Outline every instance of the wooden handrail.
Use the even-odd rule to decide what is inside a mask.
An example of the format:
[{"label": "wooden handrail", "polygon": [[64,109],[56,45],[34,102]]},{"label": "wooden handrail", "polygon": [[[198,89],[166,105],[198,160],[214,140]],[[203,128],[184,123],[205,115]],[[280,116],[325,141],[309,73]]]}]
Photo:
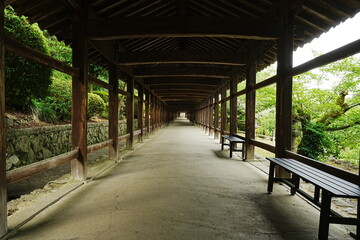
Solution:
[{"label": "wooden handrail", "polygon": [[113,140],[109,140],[99,143],[91,145],[87,147],[87,153],[91,153],[100,149],[107,147],[111,144]]},{"label": "wooden handrail", "polygon": [[65,163],[74,159],[78,158],[79,154],[79,148],[76,149],[71,151],[57,156],[53,157],[37,162],[18,168],[7,172],[7,184],[13,184],[28,178],[33,175],[41,172],[55,167],[61,164]]}]

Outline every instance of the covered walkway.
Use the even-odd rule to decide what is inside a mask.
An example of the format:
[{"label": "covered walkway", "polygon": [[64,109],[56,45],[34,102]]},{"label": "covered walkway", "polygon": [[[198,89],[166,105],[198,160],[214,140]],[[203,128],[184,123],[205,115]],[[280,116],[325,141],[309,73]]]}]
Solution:
[{"label": "covered walkway", "polygon": [[[319,211],[297,196],[291,196],[285,187],[276,184],[273,195],[266,194],[267,175],[249,163],[241,161],[236,158],[229,159],[226,153],[220,151],[220,146],[185,119],[178,119],[152,137],[151,141],[147,141],[119,164],[113,170],[70,194],[25,225],[20,230],[12,239],[162,239],[284,239],[301,240],[317,239]],[[352,239],[342,226],[331,226],[329,239]]]}]

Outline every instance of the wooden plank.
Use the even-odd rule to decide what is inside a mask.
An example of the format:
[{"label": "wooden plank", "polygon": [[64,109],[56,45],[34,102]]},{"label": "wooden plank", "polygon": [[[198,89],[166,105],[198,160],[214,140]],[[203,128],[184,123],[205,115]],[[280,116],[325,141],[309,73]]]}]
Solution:
[{"label": "wooden plank", "polygon": [[58,71],[65,73],[74,77],[77,77],[79,73],[76,69],[70,66],[69,66],[65,63],[51,57],[22,43],[14,39],[6,34],[2,39],[5,39],[5,48],[6,50],[15,54],[26,58],[42,65],[47,66]]},{"label": "wooden plank", "polygon": [[246,91],[247,89],[246,98],[245,128],[246,148],[246,154],[245,152],[246,159],[254,159],[255,157],[254,145],[250,144],[250,139],[255,139],[255,124],[256,120],[255,116],[256,98],[256,93],[253,89],[256,83],[256,71],[257,65],[255,59],[255,53],[256,49],[255,47],[255,43],[249,43],[249,58],[247,67],[246,78]]},{"label": "wooden plank", "polygon": [[88,43],[85,36],[84,27],[86,17],[85,11],[76,11],[73,16],[73,42],[72,46],[73,52],[73,67],[79,69],[79,77],[73,77],[72,86],[72,148],[74,149],[79,148],[79,157],[71,162],[71,173],[73,178],[77,180],[85,180],[87,176],[87,94],[88,72]]},{"label": "wooden plank", "polygon": [[[279,4],[280,10],[280,21],[278,51],[277,55],[278,63],[277,73],[278,79],[276,86],[276,128],[275,136],[276,140],[275,153],[275,157],[283,157],[285,153],[285,150],[291,149],[292,117],[292,79],[287,73],[291,71],[293,63],[294,18],[294,14],[288,12],[288,6],[286,0],[281,0],[281,4]],[[277,168],[275,172],[276,177],[289,177],[291,176],[280,168]]]},{"label": "wooden plank", "polygon": [[125,52],[120,54],[119,64],[127,66],[135,65],[152,64],[167,64],[171,63],[173,64],[182,63],[205,64],[211,64],[228,65],[241,66],[246,64],[246,57],[239,53],[227,52],[229,53],[221,52],[196,52],[185,50],[176,50],[174,51],[152,51],[130,52]]},{"label": "wooden plank", "polygon": [[6,169],[6,133],[5,110],[5,68],[4,61],[5,55],[4,32],[4,1],[1,1],[0,4],[0,237],[6,234],[7,230],[7,192]]},{"label": "wooden plank", "polygon": [[151,68],[139,68],[135,70],[134,71],[134,76],[137,77],[143,78],[156,77],[177,77],[181,76],[192,77],[215,78],[229,78],[229,74],[228,70],[223,69],[219,68],[204,68],[182,67],[153,67]]},{"label": "wooden plank", "polygon": [[70,161],[79,157],[79,149],[77,148],[67,153],[66,153],[50,158],[37,162],[12,170],[8,172],[7,171],[6,178],[7,184],[13,184],[19,182],[28,178],[36,174],[41,172],[55,167],[62,164]]},{"label": "wooden plank", "polygon": [[143,85],[139,85],[138,90],[138,129],[142,130],[141,131],[138,137],[138,141],[141,142],[143,141],[144,132],[143,131],[143,115],[144,103],[143,99],[144,95],[144,87]]},{"label": "wooden plank", "polygon": [[109,157],[116,160],[118,157],[118,117],[119,113],[118,108],[119,101],[118,100],[118,96],[117,89],[119,88],[119,84],[118,73],[119,73],[117,65],[115,64],[110,63],[109,66],[109,84],[111,87],[111,89],[109,89],[109,118],[108,120],[109,124],[108,129],[109,139],[112,140],[110,145],[109,146]]},{"label": "wooden plank", "polygon": [[89,39],[104,40],[114,39],[137,38],[182,37],[220,37],[245,39],[268,40],[273,40],[277,39],[276,32],[277,28],[276,24],[269,21],[250,21],[246,18],[218,17],[200,17],[182,16],[158,17],[117,17],[107,18],[89,19],[87,25],[87,31]]},{"label": "wooden plank", "polygon": [[126,99],[126,109],[127,129],[127,133],[131,134],[130,135],[129,139],[127,139],[126,145],[127,149],[132,149],[134,141],[134,78],[129,78],[127,81],[127,91],[129,94]]}]

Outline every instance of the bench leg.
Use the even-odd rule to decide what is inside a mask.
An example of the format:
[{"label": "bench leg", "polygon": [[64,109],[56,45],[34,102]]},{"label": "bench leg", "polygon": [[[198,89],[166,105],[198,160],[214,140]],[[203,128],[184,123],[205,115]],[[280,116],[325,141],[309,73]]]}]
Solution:
[{"label": "bench leg", "polygon": [[267,189],[268,193],[272,193],[273,189],[274,174],[275,164],[272,162],[270,162],[269,172],[268,185]]},{"label": "bench leg", "polygon": [[293,174],[292,178],[292,182],[294,186],[295,187],[291,187],[291,195],[295,195],[296,192],[299,188],[300,180],[299,176],[298,176],[294,174]]},{"label": "bench leg", "polygon": [[359,240],[360,238],[360,218],[359,220],[360,216],[360,199],[357,199],[357,218],[356,233],[356,239]]},{"label": "bench leg", "polygon": [[225,138],[221,137],[221,150],[225,149],[224,148],[224,139]]},{"label": "bench leg", "polygon": [[319,203],[320,195],[320,188],[317,186],[315,186],[314,197],[314,201],[318,203]]},{"label": "bench leg", "polygon": [[330,193],[324,190],[323,189],[322,194],[321,208],[320,215],[320,219],[319,228],[318,239],[321,240],[327,240],[328,238],[329,231],[330,217],[331,201],[331,197]]},{"label": "bench leg", "polygon": [[233,143],[234,145],[234,143],[230,141],[229,145],[230,149],[230,158],[232,158],[232,151],[234,147]]}]

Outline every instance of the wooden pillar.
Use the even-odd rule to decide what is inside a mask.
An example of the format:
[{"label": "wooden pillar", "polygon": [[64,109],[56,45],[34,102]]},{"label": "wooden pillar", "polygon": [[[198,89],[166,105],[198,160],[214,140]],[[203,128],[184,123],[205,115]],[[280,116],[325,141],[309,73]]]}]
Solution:
[{"label": "wooden pillar", "polygon": [[138,91],[138,130],[139,128],[141,132],[140,133],[138,136],[138,141],[141,142],[143,141],[143,110],[144,106],[143,95],[144,89],[143,85],[139,84]]},{"label": "wooden pillar", "polygon": [[238,80],[237,82],[237,77],[236,73],[233,73],[230,79],[230,135],[236,134],[237,130],[237,97],[234,96],[234,95],[237,91],[237,86]]},{"label": "wooden pillar", "polygon": [[153,94],[151,94],[151,131],[154,132],[155,132],[155,98]]},{"label": "wooden pillar", "polygon": [[[293,42],[294,20],[294,14],[288,12],[287,1],[285,0],[281,0],[279,6],[280,21],[277,60],[278,64],[277,70],[278,80],[276,84],[276,131],[275,135],[276,139],[275,154],[276,157],[285,157],[285,150],[291,150],[292,110],[292,77],[288,77],[287,73],[291,72],[293,60]],[[276,177],[284,176],[284,169],[276,169]]]},{"label": "wooden pillar", "polygon": [[145,102],[146,100],[145,105],[145,126],[147,130],[147,135],[151,134],[150,133],[150,117],[149,113],[150,105],[150,97],[149,92],[147,89],[145,92]]},{"label": "wooden pillar", "polygon": [[127,131],[130,135],[131,136],[127,139],[126,144],[127,149],[132,149],[134,141],[134,79],[133,77],[129,77],[127,81],[127,91],[129,94],[127,97],[126,107]]},{"label": "wooden pillar", "polygon": [[88,43],[85,32],[86,27],[85,27],[87,16],[85,11],[76,11],[73,16],[73,42],[72,46],[73,52],[73,66],[79,70],[79,77],[73,77],[72,84],[72,149],[79,148],[79,157],[71,162],[71,173],[73,178],[77,180],[85,180],[87,176],[87,93],[88,71]]},{"label": "wooden pillar", "polygon": [[221,121],[220,129],[221,135],[224,135],[224,133],[226,129],[226,121],[227,117],[226,110],[226,100],[225,102],[226,96],[226,88],[224,85],[221,89]]},{"label": "wooden pillar", "polygon": [[5,133],[6,129],[5,118],[5,74],[4,57],[5,53],[4,42],[4,1],[1,1],[0,4],[0,237],[7,233],[7,196],[6,173],[6,142]]},{"label": "wooden pillar", "polygon": [[214,96],[215,100],[214,111],[214,137],[215,139],[219,138],[219,133],[217,129],[219,128],[219,93],[217,92],[215,92]]},{"label": "wooden pillar", "polygon": [[[209,105],[208,109],[209,111],[208,115],[209,127],[209,137],[211,134],[211,130],[213,126],[213,104],[212,106],[213,102],[213,96],[210,96],[209,99]],[[215,132],[214,133],[215,135]]]},{"label": "wooden pillar", "polygon": [[255,159],[254,146],[250,144],[250,139],[255,139],[255,110],[256,96],[256,92],[257,91],[253,90],[256,83],[256,69],[257,65],[255,59],[255,43],[251,41],[249,49],[249,60],[247,65],[246,80],[246,88],[248,91],[246,94],[246,113],[245,128],[246,148],[245,159]]},{"label": "wooden pillar", "polygon": [[113,141],[112,142],[109,146],[109,157],[115,160],[117,160],[118,156],[118,114],[119,116],[118,109],[118,90],[119,86],[118,79],[118,66],[115,64],[110,63],[109,68],[109,83],[112,87],[109,91],[109,125],[108,129],[109,133],[109,139]]}]

